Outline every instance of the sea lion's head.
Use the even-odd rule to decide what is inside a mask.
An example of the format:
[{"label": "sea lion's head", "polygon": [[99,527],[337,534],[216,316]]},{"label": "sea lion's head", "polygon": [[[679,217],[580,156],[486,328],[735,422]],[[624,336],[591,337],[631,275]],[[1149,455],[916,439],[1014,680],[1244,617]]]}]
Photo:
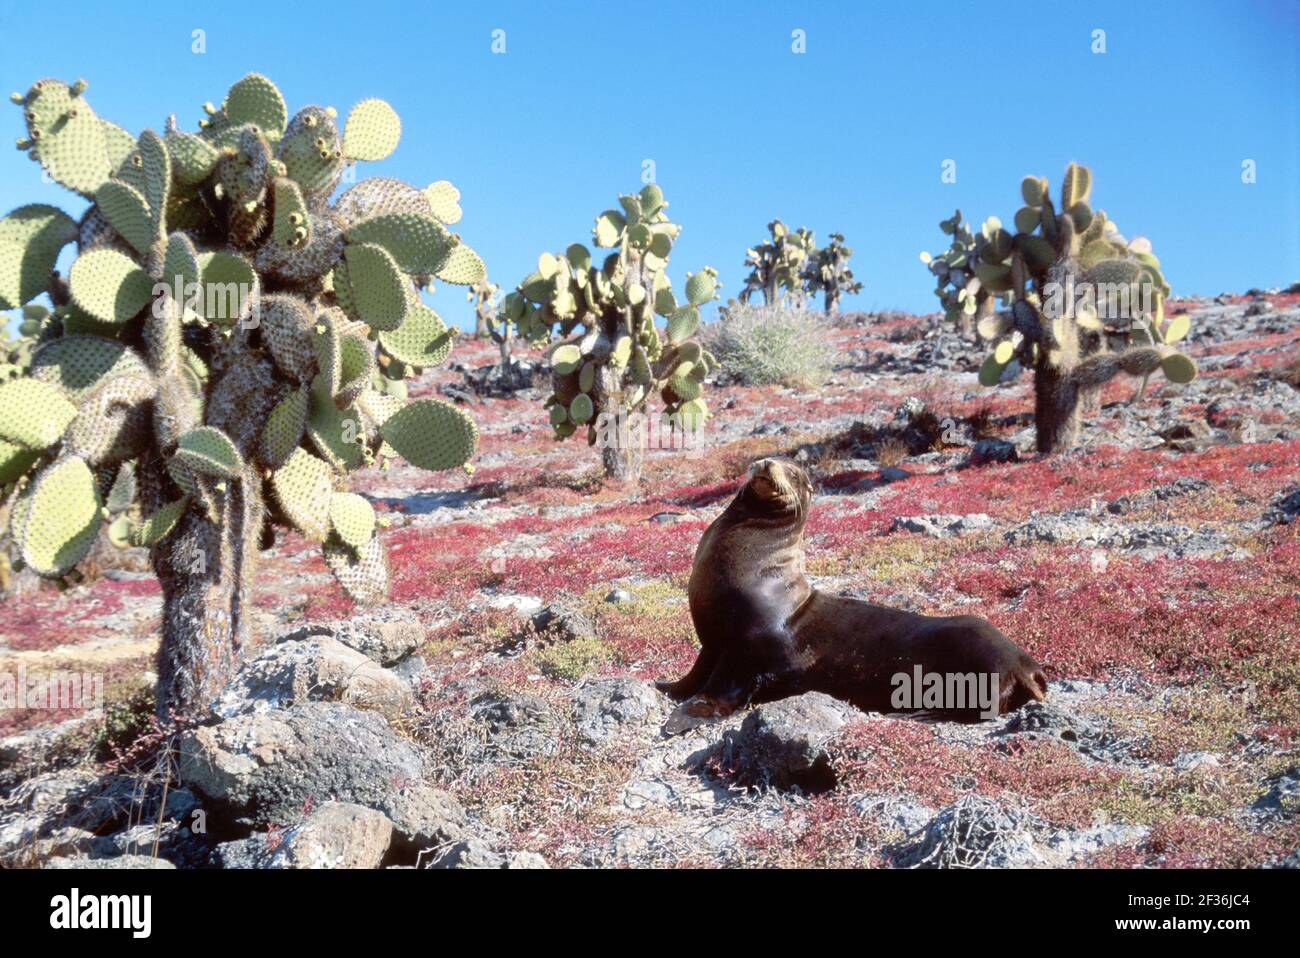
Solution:
[{"label": "sea lion's head", "polygon": [[806,518],[811,499],[812,487],[810,480],[802,468],[787,460],[764,458],[751,465],[747,481],[741,493],[747,507],[755,514],[773,518],[785,516],[795,517],[800,523]]}]

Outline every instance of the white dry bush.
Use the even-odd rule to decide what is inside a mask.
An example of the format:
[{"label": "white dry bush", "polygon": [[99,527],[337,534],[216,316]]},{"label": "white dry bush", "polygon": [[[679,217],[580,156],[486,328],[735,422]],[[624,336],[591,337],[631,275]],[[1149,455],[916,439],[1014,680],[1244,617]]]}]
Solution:
[{"label": "white dry bush", "polygon": [[824,314],[806,309],[788,306],[763,306],[733,303],[727,307],[718,321],[706,327],[703,335],[705,347],[720,360],[723,375],[728,379],[746,385],[756,385],[778,383],[789,386],[813,387],[823,384],[832,371],[834,350],[829,337],[830,328]]}]

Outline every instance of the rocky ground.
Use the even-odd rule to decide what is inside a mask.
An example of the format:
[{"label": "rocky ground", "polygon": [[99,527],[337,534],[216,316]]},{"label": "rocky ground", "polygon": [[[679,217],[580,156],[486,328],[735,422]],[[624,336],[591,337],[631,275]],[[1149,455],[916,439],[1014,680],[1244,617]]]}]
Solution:
[{"label": "rocky ground", "polygon": [[[452,367],[427,376],[415,394],[442,393],[469,404],[484,433],[475,474],[433,476],[403,467],[363,475],[359,488],[392,522],[393,602],[381,610],[356,610],[340,592],[311,544],[287,535],[262,557],[256,595],[262,642],[204,724],[181,730],[150,727],[148,688],[161,600],[141,554],[104,552],[84,585],[64,593],[20,581],[0,621],[0,674],[73,669],[106,677],[106,710],[31,709],[0,712],[0,863],[12,866],[181,867],[931,866],[1261,866],[1300,865],[1300,296],[1273,291],[1189,302],[1200,379],[1185,388],[1154,380],[1139,403],[1132,380],[1111,383],[1088,422],[1083,450],[1048,460],[1034,456],[1028,377],[985,391],[974,381],[981,354],[929,317],[847,315],[833,333],[841,357],[830,383],[816,390],[719,386],[704,451],[652,453],[639,489],[606,486],[586,445],[553,442],[538,404],[543,392],[474,388],[495,347],[462,341]],[[671,737],[660,731],[671,707],[652,680],[682,674],[696,655],[684,589],[698,535],[726,504],[750,460],[761,455],[793,455],[809,467],[818,488],[809,525],[808,571],[820,587],[921,611],[982,613],[1047,666],[1050,700],[984,725],[930,724],[863,714],[820,694],[769,704]]]}]

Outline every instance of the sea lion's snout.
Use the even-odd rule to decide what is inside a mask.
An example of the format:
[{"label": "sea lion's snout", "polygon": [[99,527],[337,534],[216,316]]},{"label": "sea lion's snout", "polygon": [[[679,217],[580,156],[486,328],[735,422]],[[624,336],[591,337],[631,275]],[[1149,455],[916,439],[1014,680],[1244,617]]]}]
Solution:
[{"label": "sea lion's snout", "polygon": [[811,491],[811,484],[803,470],[792,462],[765,457],[751,464],[747,486],[761,502],[796,509],[806,507]]}]

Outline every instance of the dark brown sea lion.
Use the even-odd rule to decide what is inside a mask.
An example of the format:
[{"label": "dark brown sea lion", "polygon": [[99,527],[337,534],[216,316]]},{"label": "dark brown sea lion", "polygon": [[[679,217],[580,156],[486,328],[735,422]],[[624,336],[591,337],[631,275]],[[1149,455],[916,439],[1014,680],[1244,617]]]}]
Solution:
[{"label": "dark brown sea lion", "polygon": [[[811,484],[803,470],[788,461],[765,459],[753,464],[747,483],[704,534],[695,554],[689,585],[689,607],[702,648],[687,676],[658,686],[683,704],[668,729],[687,727],[691,717],[722,716],[744,706],[812,691],[823,692],[871,712],[914,712],[929,718],[972,722],[1010,711],[1029,701],[1045,699],[1047,682],[1040,665],[986,620],[972,615],[930,617],[814,590],[805,577],[802,536],[811,500]],[[946,695],[924,696],[919,684],[935,692],[935,675]],[[984,682],[982,698],[970,678]]]}]

